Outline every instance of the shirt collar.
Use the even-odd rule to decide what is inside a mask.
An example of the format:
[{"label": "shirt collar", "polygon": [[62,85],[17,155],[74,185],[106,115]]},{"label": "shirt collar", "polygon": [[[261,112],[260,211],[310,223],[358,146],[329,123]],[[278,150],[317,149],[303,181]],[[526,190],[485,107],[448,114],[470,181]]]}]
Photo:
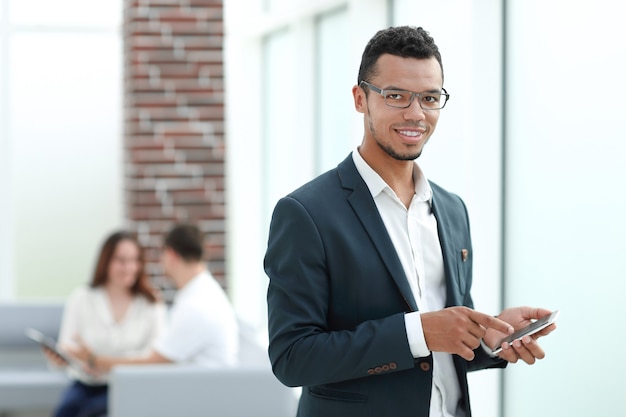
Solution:
[{"label": "shirt collar", "polygon": [[199,286],[204,278],[203,277],[207,274],[206,270],[200,273],[187,282],[183,287],[177,290],[175,297],[176,300],[183,298],[187,296],[187,294],[193,294],[196,292],[195,288]]},{"label": "shirt collar", "polygon": [[[379,174],[370,167],[360,154],[357,147],[352,153],[352,157],[357,169],[357,170],[365,182],[373,198],[375,198],[385,190],[393,191],[392,190]],[[415,194],[419,201],[427,201],[432,208],[432,189],[426,177],[415,160],[413,170],[413,175],[415,187]]]}]

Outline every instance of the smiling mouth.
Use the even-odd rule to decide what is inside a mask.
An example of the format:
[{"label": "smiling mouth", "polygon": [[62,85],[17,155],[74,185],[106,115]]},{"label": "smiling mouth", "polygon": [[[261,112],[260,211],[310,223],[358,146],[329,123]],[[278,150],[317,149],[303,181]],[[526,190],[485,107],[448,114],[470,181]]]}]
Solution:
[{"label": "smiling mouth", "polygon": [[405,140],[412,142],[416,142],[422,139],[425,134],[425,130],[419,129],[421,130],[417,130],[411,129],[410,130],[404,129],[396,129],[396,132],[401,136],[405,138]]},{"label": "smiling mouth", "polygon": [[405,136],[414,137],[418,137],[422,135],[424,133],[420,131],[406,130],[397,130],[398,133]]}]

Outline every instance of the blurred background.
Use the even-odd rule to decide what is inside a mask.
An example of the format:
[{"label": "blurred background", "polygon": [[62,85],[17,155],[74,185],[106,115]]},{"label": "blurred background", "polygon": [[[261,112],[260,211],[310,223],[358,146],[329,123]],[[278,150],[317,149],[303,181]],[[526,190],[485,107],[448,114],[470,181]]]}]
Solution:
[{"label": "blurred background", "polygon": [[0,301],[63,300],[73,288],[89,280],[101,241],[111,230],[124,227],[137,232],[148,252],[149,270],[157,286],[168,289],[157,262],[162,233],[176,221],[197,221],[208,235],[209,267],[227,290],[239,314],[265,333],[265,278],[262,263],[271,211],[278,198],[342,160],[361,141],[362,125],[350,98],[364,44],[379,28],[403,24],[422,26],[432,34],[443,55],[446,88],[452,96],[420,161],[429,178],[464,198],[470,213],[474,243],[474,302],[478,309],[494,315],[507,306],[528,305],[562,309],[557,332],[542,341],[548,357],[531,367],[521,364],[470,375],[474,414],[483,417],[626,415],[626,368],[624,359],[626,308],[620,295],[626,288],[621,258],[626,252],[626,199],[623,194],[626,171],[626,80],[626,29],[619,1],[519,0],[319,0],[133,0],[0,0]]}]

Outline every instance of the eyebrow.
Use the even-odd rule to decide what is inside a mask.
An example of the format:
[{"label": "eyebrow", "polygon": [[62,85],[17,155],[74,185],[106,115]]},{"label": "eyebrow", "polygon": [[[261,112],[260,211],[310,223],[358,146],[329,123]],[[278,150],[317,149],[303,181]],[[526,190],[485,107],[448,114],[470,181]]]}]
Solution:
[{"label": "eyebrow", "polygon": [[[414,91],[399,87],[393,86],[394,85],[382,88],[381,89],[386,91],[389,90],[405,91],[415,93]],[[441,93],[443,89],[429,89],[431,90],[426,90],[418,93],[416,94],[431,93]]]}]

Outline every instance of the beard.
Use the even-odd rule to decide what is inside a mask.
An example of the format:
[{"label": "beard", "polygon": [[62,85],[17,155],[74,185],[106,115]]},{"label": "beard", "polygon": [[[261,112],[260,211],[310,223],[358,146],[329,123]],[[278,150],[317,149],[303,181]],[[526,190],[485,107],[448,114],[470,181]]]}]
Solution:
[{"label": "beard", "polygon": [[422,153],[423,148],[413,151],[407,149],[403,154],[394,149],[391,144],[382,140],[378,135],[372,123],[371,119],[368,120],[369,129],[374,139],[379,147],[392,158],[401,161],[411,161],[416,159],[420,157]]}]

